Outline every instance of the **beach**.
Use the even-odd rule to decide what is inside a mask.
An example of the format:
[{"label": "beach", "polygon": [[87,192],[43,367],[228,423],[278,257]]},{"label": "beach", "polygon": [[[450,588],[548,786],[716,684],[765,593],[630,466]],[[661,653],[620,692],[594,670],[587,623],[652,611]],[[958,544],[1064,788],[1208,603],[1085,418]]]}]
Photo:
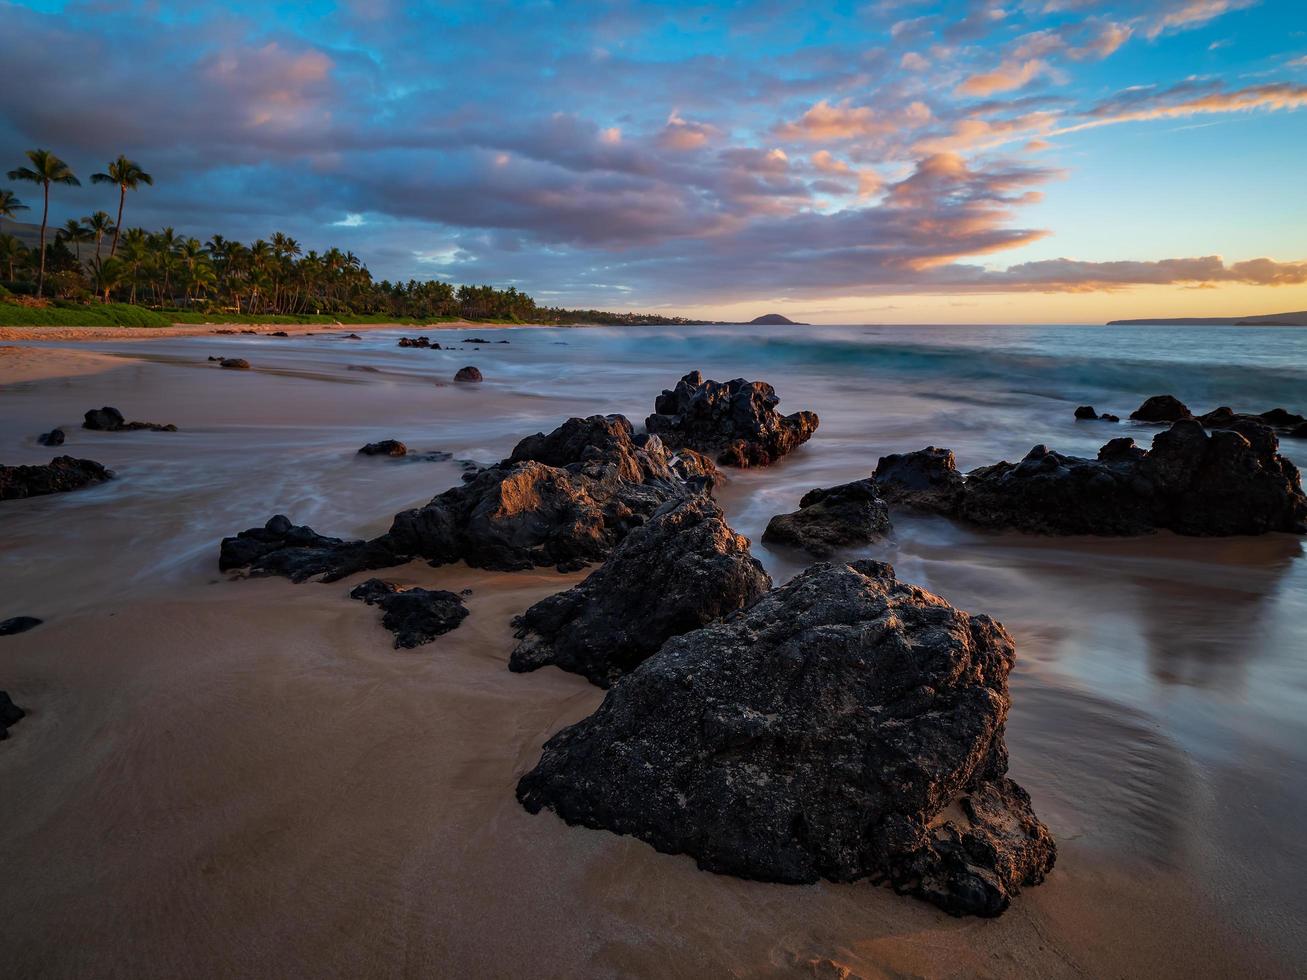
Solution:
[{"label": "beach", "polygon": [[[1307,856],[1295,819],[1306,802],[1307,567],[1301,538],[1051,538],[972,531],[941,518],[895,512],[892,538],[854,553],[892,561],[900,578],[1003,621],[1018,643],[1008,730],[1012,772],[1059,843],[1057,868],[997,920],[954,919],[927,904],[866,883],[779,886],[711,874],[635,840],[524,812],[512,790],[551,734],[595,710],[604,691],[556,669],[510,674],[511,616],[586,576],[547,569],[507,573],[413,563],[385,573],[400,583],[471,592],[465,623],[428,646],[396,651],[375,610],[347,597],[366,572],[332,584],[230,578],[216,569],[219,539],[283,513],[328,535],[365,536],[462,479],[461,459],[488,463],[572,415],[621,412],[640,425],[658,393],[688,371],[772,382],[785,412],[811,408],[823,419],[815,438],[775,467],[731,473],[717,500],[778,583],[804,567],[800,556],[761,544],[763,527],[811,488],[868,476],[881,454],[950,446],[963,469],[1022,456],[1037,442],[1086,456],[1118,434],[1147,444],[1155,428],[1073,420],[1079,403],[1126,415],[1148,395],[1172,391],[1198,410],[1291,408],[1307,386],[1307,334],[1270,328],[504,328],[450,324],[452,350],[397,349],[396,338],[439,328],[268,326],[289,338],[191,331],[0,336],[0,463],[48,462],[34,436],[62,425],[68,454],[101,461],[117,479],[74,493],[0,503],[0,616],[37,615],[43,626],[0,641],[0,686],[30,712],[0,745],[0,940],[13,976],[777,976],[1294,976],[1307,954],[1297,870]],[[82,413],[103,404],[180,431],[104,433],[79,429]],[[362,444],[388,437],[451,457],[436,461],[357,457]],[[213,357],[246,357],[252,371],[219,370]],[[454,384],[455,370],[477,365],[484,384]],[[1284,440],[1282,452],[1307,464],[1307,442]]]}]

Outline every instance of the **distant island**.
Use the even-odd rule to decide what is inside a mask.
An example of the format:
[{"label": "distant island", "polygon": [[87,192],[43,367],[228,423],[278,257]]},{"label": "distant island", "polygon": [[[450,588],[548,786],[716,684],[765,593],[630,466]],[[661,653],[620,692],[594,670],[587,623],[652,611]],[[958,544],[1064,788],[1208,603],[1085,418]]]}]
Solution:
[{"label": "distant island", "polygon": [[1230,317],[1194,317],[1127,319],[1109,321],[1107,325],[1222,325],[1245,326],[1307,326],[1307,311],[1274,314]]},{"label": "distant island", "polygon": [[809,325],[791,320],[783,315],[772,313],[760,316],[750,321],[748,325]]}]

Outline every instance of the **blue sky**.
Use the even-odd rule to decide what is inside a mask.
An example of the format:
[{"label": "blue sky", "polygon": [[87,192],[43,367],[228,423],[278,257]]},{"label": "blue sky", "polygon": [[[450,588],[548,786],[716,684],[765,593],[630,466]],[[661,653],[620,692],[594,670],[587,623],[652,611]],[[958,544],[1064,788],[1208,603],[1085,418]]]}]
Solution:
[{"label": "blue sky", "polygon": [[[141,161],[157,182],[131,198],[127,223],[248,239],[284,230],[312,248],[338,244],[360,253],[376,276],[513,283],[550,303],[729,314],[765,307],[831,321],[896,310],[906,319],[1093,319],[1102,313],[1233,312],[1307,308],[1307,111],[1307,5],[1298,0],[873,0],[863,3],[431,3],[372,0],[286,4],[164,2],[0,3],[0,56],[13,83],[0,88],[0,156],[17,166],[26,147],[50,147],[85,177],[121,151]],[[77,216],[114,203],[91,184],[57,194],[53,218]]]}]

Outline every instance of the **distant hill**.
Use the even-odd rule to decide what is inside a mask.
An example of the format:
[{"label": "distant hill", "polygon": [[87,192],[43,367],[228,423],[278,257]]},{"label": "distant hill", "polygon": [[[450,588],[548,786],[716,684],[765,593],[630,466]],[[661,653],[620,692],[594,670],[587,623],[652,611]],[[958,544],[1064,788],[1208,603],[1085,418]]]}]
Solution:
[{"label": "distant hill", "polygon": [[1232,317],[1197,317],[1130,319],[1109,321],[1107,325],[1214,325],[1259,326],[1277,325],[1288,326],[1307,326],[1307,311],[1261,315]]},{"label": "distant hill", "polygon": [[773,313],[760,316],[750,321],[749,325],[808,325],[794,321],[782,315]]},{"label": "distant hill", "polygon": [[[9,219],[0,220],[0,233],[13,235],[25,246],[29,248],[36,248],[39,243],[40,224],[20,222]],[[52,226],[47,229],[47,241],[53,241],[58,226]]]}]

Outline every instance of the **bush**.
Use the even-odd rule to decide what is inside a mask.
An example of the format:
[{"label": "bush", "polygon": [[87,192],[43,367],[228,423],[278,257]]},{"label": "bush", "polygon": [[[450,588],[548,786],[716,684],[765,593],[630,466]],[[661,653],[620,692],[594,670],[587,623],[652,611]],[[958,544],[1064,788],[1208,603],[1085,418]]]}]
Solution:
[{"label": "bush", "polygon": [[0,326],[110,326],[133,327],[164,327],[173,324],[171,318],[147,309],[127,304],[95,304],[81,305],[65,303],[56,306],[38,307],[23,306],[13,303],[0,301]]}]

